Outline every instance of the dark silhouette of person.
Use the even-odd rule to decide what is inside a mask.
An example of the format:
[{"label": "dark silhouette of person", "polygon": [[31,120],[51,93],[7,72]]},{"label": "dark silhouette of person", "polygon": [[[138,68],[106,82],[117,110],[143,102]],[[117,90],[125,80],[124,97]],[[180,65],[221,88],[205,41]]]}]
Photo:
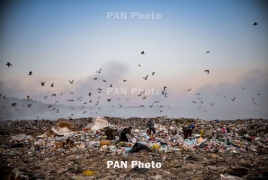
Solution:
[{"label": "dark silhouette of person", "polygon": [[113,129],[109,127],[108,126],[105,130],[105,135],[107,136],[107,140],[114,140],[115,138],[115,137],[117,130]]},{"label": "dark silhouette of person", "polygon": [[150,121],[148,121],[147,126],[149,129],[148,133],[150,134],[148,135],[151,135],[151,131],[152,133],[152,130],[154,135],[155,133],[154,123],[153,123]]},{"label": "dark silhouette of person", "polygon": [[127,142],[128,142],[128,139],[126,135],[127,134],[131,135],[131,131],[132,127],[131,126],[127,128],[126,128],[121,131],[120,136],[119,143],[120,141]]}]

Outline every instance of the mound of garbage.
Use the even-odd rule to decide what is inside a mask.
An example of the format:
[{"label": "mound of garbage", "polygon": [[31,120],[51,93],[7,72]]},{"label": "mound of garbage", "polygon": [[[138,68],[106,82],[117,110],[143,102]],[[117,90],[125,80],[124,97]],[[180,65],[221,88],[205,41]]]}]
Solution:
[{"label": "mound of garbage", "polygon": [[[178,119],[166,119],[162,117],[152,118],[131,118],[127,119],[97,116],[93,118],[69,120],[65,119],[59,119],[55,122],[49,121],[19,121],[13,122],[9,121],[0,123],[1,132],[0,137],[1,172],[0,176],[6,179],[82,179],[89,178],[96,179],[135,179],[139,178],[148,179],[178,179],[212,179],[230,180],[253,179],[268,179],[268,121],[260,119],[223,121],[218,119],[209,121],[182,118]],[[161,168],[134,167],[118,168],[107,167],[107,162],[113,163],[118,161],[147,163],[161,163]],[[128,141],[120,141],[121,134],[125,128],[131,127],[130,131],[126,136]],[[155,133],[154,135],[146,125],[149,120],[154,123]],[[40,127],[38,135],[35,127]],[[5,131],[10,128],[9,132]]]}]

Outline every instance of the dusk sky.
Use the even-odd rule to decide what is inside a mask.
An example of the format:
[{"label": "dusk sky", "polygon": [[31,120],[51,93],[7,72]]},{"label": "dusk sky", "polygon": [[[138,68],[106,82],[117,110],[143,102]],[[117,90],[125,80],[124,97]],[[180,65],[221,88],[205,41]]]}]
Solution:
[{"label": "dusk sky", "polygon": [[[109,106],[121,104],[125,106],[152,105],[154,101],[161,101],[153,106],[171,106],[171,109],[165,109],[160,113],[161,107],[147,115],[156,116],[166,115],[176,117],[188,117],[209,119],[216,118],[226,119],[247,118],[268,118],[268,5],[267,1],[241,0],[152,0],[140,1],[134,0],[126,1],[118,0],[114,1],[104,0],[59,0],[55,1],[49,0],[4,1],[0,5],[0,94],[7,97],[26,98],[27,95],[36,100],[49,104],[59,100],[59,104],[82,106],[95,106],[95,102],[100,101],[99,106]],[[152,89],[162,89],[166,86],[167,97],[154,95],[149,95],[144,100],[136,94],[118,95],[106,94],[111,83],[114,88],[127,88],[130,93],[131,88]],[[159,14],[161,19],[140,19],[131,17],[132,13],[149,14]],[[146,116],[148,112],[142,110],[135,116]],[[127,19],[117,19],[121,13],[127,14]],[[122,116],[119,108],[112,116]],[[100,111],[99,115],[105,116],[110,114],[106,111]],[[7,109],[13,109],[11,103],[5,105]],[[103,88],[102,94],[97,92],[97,88]],[[185,110],[180,112],[176,110],[176,106]],[[67,99],[74,99],[76,102],[68,102]],[[12,63],[10,67],[5,66],[7,62]],[[77,101],[78,97],[83,97],[83,101]],[[34,72],[32,76],[27,75],[30,71]],[[101,74],[95,72],[102,68]],[[41,86],[41,82],[46,82],[45,86]],[[112,98],[111,102],[107,102],[107,98]],[[54,92],[58,97],[51,97]],[[55,87],[49,87],[53,82]],[[143,79],[147,74],[148,80]],[[68,82],[74,80],[73,85]],[[203,71],[210,70],[209,74]],[[90,91],[92,96],[87,96]],[[90,105],[89,100],[94,101]],[[94,77],[99,79],[94,81]],[[254,26],[255,21],[258,25]],[[141,54],[144,50],[145,55]]]}]

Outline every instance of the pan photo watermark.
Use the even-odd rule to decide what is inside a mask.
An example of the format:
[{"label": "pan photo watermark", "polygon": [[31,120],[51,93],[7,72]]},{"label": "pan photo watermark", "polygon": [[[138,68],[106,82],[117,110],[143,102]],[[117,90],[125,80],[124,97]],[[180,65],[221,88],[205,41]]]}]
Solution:
[{"label": "pan photo watermark", "polygon": [[159,95],[163,94],[163,91],[160,89],[155,89],[153,88],[149,89],[133,88],[107,88],[107,95],[130,95],[128,94],[135,95]]},{"label": "pan photo watermark", "polygon": [[158,13],[151,12],[151,13],[132,12],[131,13],[125,12],[107,12],[106,17],[109,20],[129,20],[127,19],[136,20],[160,20],[162,17],[162,15]]},{"label": "pan photo watermark", "polygon": [[134,167],[143,168],[161,168],[162,166],[163,165],[159,162],[157,162],[155,163],[154,161],[150,162],[146,162],[146,163],[139,161],[131,161],[131,163],[128,163],[128,161],[107,161],[107,168],[128,168],[130,164],[131,169],[132,168],[136,168]]}]

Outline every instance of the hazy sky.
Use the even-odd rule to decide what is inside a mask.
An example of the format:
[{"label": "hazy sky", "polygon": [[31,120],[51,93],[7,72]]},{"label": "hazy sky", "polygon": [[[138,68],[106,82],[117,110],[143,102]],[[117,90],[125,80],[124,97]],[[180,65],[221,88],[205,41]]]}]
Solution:
[{"label": "hazy sky", "polygon": [[[189,112],[185,114],[176,113],[175,107],[172,116],[191,116],[209,119],[219,117],[225,119],[227,113],[229,118],[258,117],[268,118],[268,20],[268,5],[265,1],[243,0],[171,0],[167,1],[153,0],[140,1],[134,0],[125,1],[93,0],[49,0],[8,1],[2,2],[0,12],[0,92],[2,96],[24,98],[29,95],[36,100],[46,103],[54,103],[80,105],[93,105],[98,101],[100,106],[108,106],[121,104],[127,106],[151,105],[154,101],[159,100],[159,105],[185,108]],[[143,101],[138,95],[119,96],[107,95],[107,90],[111,83],[114,88],[128,88],[157,89],[162,89],[167,86],[167,97],[159,96],[148,96]],[[161,19],[140,19],[131,17],[132,13],[149,14],[161,14]],[[116,13],[127,13],[127,19],[117,19]],[[168,114],[166,109],[161,113],[157,111],[156,116]],[[8,61],[13,65],[9,68],[5,65]],[[102,94],[97,92],[97,88],[103,88]],[[204,69],[210,69],[210,74],[205,73]],[[68,102],[67,99],[74,99],[76,102]],[[52,93],[57,93],[57,97],[51,97]],[[83,101],[77,101],[78,97],[83,97]],[[232,115],[236,110],[242,113]],[[149,74],[147,81],[142,78]],[[46,82],[45,86],[41,87],[41,82]],[[27,75],[29,71],[33,72],[32,76]],[[101,74],[95,72],[102,68]],[[73,84],[69,84],[69,80],[74,80]],[[107,102],[107,98],[111,98],[112,102]],[[108,19],[107,14],[114,14]],[[90,91],[93,97],[87,96]],[[141,51],[145,51],[145,55],[141,55]],[[236,96],[235,102],[230,100]],[[49,87],[53,82],[55,87]],[[253,97],[257,105],[253,104]],[[253,27],[254,22],[259,24]],[[94,81],[94,76],[99,79]],[[116,112],[120,117],[120,111]],[[140,116],[144,115],[142,110]],[[214,102],[214,106],[209,105]]]}]

